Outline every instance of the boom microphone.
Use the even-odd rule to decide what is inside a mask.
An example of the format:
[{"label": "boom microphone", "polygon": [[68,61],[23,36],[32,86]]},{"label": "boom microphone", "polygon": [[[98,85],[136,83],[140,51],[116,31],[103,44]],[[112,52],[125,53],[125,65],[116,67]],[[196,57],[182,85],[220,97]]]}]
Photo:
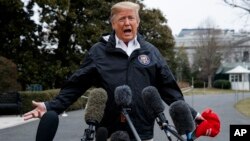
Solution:
[{"label": "boom microphone", "polygon": [[104,127],[99,127],[96,132],[96,137],[95,141],[107,141],[108,135],[108,130]]},{"label": "boom microphone", "polygon": [[154,86],[147,86],[149,87],[145,87],[142,91],[143,99],[144,103],[149,111],[148,111],[150,115],[157,119],[156,120],[158,124],[161,128],[166,134],[169,140],[172,140],[169,134],[169,132],[170,132],[178,138],[179,140],[184,141],[184,139],[169,127],[168,122],[164,114],[164,111],[165,107],[163,104],[162,100],[158,91]]},{"label": "boom microphone", "polygon": [[122,107],[122,113],[125,117],[128,122],[129,125],[137,141],[141,141],[141,140],[131,120],[128,113],[127,114],[128,107],[131,103],[132,99],[132,92],[129,86],[125,85],[121,85],[123,86],[118,86],[115,90],[114,95],[115,101],[117,105]]},{"label": "boom microphone", "polygon": [[94,127],[100,123],[101,119],[102,119],[104,114],[104,110],[106,106],[107,98],[107,94],[105,90],[101,88],[95,88],[90,92],[88,100],[86,107],[85,116],[85,122],[89,125],[88,129],[85,129],[84,135],[82,139],[82,141],[92,141],[94,138]]},{"label": "boom microphone", "polygon": [[194,130],[195,128],[195,124],[192,116],[191,111],[188,104],[185,102],[181,100],[180,100],[172,103],[169,108],[169,112],[175,126],[177,131],[180,135],[182,135],[186,134],[188,138],[192,139],[191,138],[191,134]]},{"label": "boom microphone", "polygon": [[56,133],[58,126],[59,121],[58,114],[56,112],[52,111],[50,111],[46,112],[41,118],[38,126],[36,137],[36,141],[53,141],[53,139]]}]

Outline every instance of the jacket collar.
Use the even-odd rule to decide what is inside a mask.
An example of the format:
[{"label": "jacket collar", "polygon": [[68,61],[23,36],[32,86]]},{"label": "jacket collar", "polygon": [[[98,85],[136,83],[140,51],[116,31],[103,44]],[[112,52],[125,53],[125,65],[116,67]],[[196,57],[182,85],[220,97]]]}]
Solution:
[{"label": "jacket collar", "polygon": [[[106,44],[108,50],[112,50],[116,49],[115,46],[116,44],[115,33],[114,30],[111,34],[107,33],[103,34],[101,39],[100,41]],[[144,38],[141,34],[138,33],[137,35],[137,39],[142,49],[143,48],[144,48],[145,39]]]}]

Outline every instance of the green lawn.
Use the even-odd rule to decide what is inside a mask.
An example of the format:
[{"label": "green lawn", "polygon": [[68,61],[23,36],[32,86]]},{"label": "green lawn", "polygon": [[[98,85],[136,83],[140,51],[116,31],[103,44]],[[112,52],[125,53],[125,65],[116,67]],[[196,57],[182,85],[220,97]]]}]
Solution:
[{"label": "green lawn", "polygon": [[[197,95],[206,94],[232,94],[237,92],[234,90],[223,89],[209,88],[204,88],[206,89],[202,88],[194,88],[193,90],[189,89],[190,90],[186,89],[182,90],[184,94],[185,95],[189,95],[193,94]],[[244,92],[242,91],[236,91],[239,92]]]},{"label": "green lawn", "polygon": [[249,118],[250,118],[250,109],[249,111],[250,107],[250,98],[246,98],[246,99],[241,100],[235,104],[235,108],[244,115]]},{"label": "green lawn", "polygon": [[[232,94],[237,92],[234,90],[227,90],[211,88],[212,89],[204,88],[206,89],[202,88],[194,88],[193,90],[189,89],[182,89],[183,94],[186,95],[195,95],[212,94]],[[247,117],[250,118],[250,98],[246,98],[244,99],[239,101],[235,104],[235,108],[241,113]],[[236,91],[241,93],[244,91]],[[248,90],[247,92],[249,92]]]}]

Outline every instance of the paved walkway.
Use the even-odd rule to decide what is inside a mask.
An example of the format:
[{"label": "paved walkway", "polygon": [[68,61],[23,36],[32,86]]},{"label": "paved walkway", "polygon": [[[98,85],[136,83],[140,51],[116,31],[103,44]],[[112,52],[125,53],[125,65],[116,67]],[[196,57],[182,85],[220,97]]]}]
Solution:
[{"label": "paved walkway", "polygon": [[[24,121],[23,117],[22,117],[19,115],[0,115],[0,129],[3,129],[12,127],[27,123],[31,122],[32,121],[39,120],[37,119],[33,119],[25,121]],[[64,113],[60,116],[68,116],[67,113]]]},{"label": "paved walkway", "polygon": [[18,115],[1,115],[0,118],[0,129],[8,128],[11,127],[16,126],[18,125],[27,123],[33,121],[38,119],[27,120],[29,121],[24,121],[22,117]]}]

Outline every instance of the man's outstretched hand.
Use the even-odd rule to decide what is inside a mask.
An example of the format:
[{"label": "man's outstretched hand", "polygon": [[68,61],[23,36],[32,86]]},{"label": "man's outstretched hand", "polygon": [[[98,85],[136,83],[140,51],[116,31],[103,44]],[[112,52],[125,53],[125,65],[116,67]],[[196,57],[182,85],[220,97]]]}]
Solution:
[{"label": "man's outstretched hand", "polygon": [[24,120],[28,120],[34,118],[40,118],[45,114],[43,113],[47,112],[44,102],[40,102],[32,101],[32,105],[36,108],[34,109],[33,110],[28,112],[23,115]]}]

